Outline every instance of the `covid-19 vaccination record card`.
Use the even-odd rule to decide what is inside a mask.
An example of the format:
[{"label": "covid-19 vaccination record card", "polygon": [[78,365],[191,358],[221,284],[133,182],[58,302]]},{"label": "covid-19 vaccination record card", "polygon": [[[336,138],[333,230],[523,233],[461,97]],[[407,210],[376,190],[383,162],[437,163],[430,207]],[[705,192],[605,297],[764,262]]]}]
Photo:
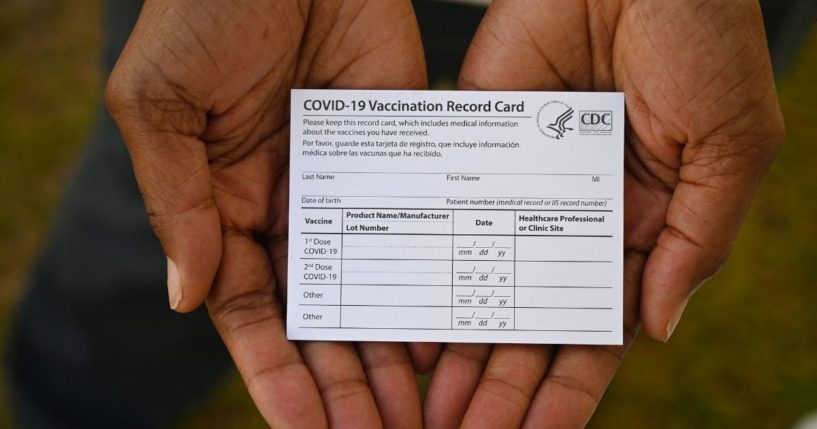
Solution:
[{"label": "covid-19 vaccination record card", "polygon": [[620,93],[330,90],[293,90],[291,94],[291,141],[287,318],[288,338],[298,340],[411,341],[507,343],[622,344],[624,95]]}]

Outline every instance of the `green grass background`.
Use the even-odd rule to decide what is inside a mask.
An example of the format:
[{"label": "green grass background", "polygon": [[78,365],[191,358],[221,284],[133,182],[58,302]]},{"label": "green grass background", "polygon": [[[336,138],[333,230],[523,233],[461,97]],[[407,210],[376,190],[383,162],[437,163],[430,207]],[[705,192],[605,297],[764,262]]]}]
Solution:
[{"label": "green grass background", "polygon": [[[673,339],[667,345],[640,338],[633,347],[590,426],[597,427],[665,428],[712,427],[789,427],[800,417],[817,409],[817,173],[817,27],[796,63],[779,81],[779,91],[788,129],[788,140],[762,187],[731,257],[724,270],[697,293]],[[45,238],[63,185],[96,116],[103,82],[100,66],[102,16],[100,0],[55,1],[4,0],[0,12],[0,358],[4,357],[9,321],[19,297],[27,266]],[[238,428],[264,426],[236,375],[232,374],[201,405],[189,411],[178,425],[183,428]],[[4,373],[0,368],[0,427],[12,426]]]}]

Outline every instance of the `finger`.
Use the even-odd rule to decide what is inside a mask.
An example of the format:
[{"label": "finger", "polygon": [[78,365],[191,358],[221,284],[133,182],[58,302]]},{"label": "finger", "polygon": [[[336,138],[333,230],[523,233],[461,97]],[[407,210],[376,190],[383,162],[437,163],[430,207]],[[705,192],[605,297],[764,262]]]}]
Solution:
[{"label": "finger", "polygon": [[421,38],[411,2],[407,0],[385,1],[347,0],[342,2],[313,2],[309,19],[314,24],[331,21],[332,25],[310,25],[316,31],[309,31],[304,41],[295,86],[308,88],[371,89],[427,89],[427,76]]},{"label": "finger", "polygon": [[267,248],[277,285],[276,291],[285,303],[287,299],[288,285],[288,246],[289,204],[288,200],[289,194],[289,166],[282,169],[274,183],[270,197],[271,216],[270,223],[270,232],[266,239],[268,243]]},{"label": "finger", "polygon": [[475,428],[519,427],[524,419],[534,395],[545,374],[551,358],[553,347],[546,345],[497,345],[493,351],[463,421],[462,427]]},{"label": "finger", "polygon": [[624,258],[624,340],[622,346],[581,346],[573,345],[560,347],[554,357],[551,365],[532,403],[524,422],[524,428],[541,428],[584,427],[592,416],[602,396],[636,334],[638,327],[638,306],[640,291],[640,281],[645,258],[640,252],[628,252]]},{"label": "finger", "polygon": [[654,339],[665,341],[672,335],[691,296],[699,285],[718,271],[728,256],[761,178],[773,158],[782,137],[782,127],[780,131],[769,130],[765,136],[757,136],[758,141],[726,142],[715,139],[685,148],[683,156],[686,160],[681,169],[681,182],[677,185],[667,211],[666,226],[658,237],[657,243],[646,264],[643,281],[642,318],[646,332]]},{"label": "finger", "polygon": [[[359,353],[373,394],[384,423],[388,427],[420,427],[422,423],[422,412],[412,363],[405,345],[394,343],[364,343],[359,346]],[[280,288],[281,293],[286,300],[288,239],[286,235],[271,236],[268,250]],[[287,217],[286,191],[288,184],[288,169],[285,169],[275,187],[272,204],[280,209],[273,221],[273,231],[286,231]],[[427,367],[434,364],[439,348],[438,344],[416,343],[408,346],[418,346],[417,360]],[[315,376],[321,383],[323,374],[316,372]],[[308,346],[305,353],[311,353]]]},{"label": "finger", "polygon": [[[411,365],[404,346],[399,344],[397,348],[375,347],[359,356],[353,344],[338,342],[301,342],[299,346],[302,355],[318,387],[330,426],[337,427],[378,427],[382,425],[373,393],[361,362],[371,367],[374,377],[372,384],[385,406],[390,405],[388,417],[400,416],[409,420],[420,418],[416,408],[412,409],[411,398],[406,392],[414,382]],[[282,299],[286,300],[287,283],[288,239],[284,233],[270,237],[267,250]],[[288,169],[285,170],[275,185],[270,202],[278,208],[272,221],[272,231],[286,231],[287,218],[286,197]],[[385,403],[384,397],[389,393],[400,394],[402,403],[398,404]],[[405,385],[405,372],[410,376],[411,385]],[[395,388],[394,382],[404,383],[399,389]],[[415,387],[413,395],[418,396]]]},{"label": "finger", "polygon": [[[410,1],[386,2],[368,2],[355,0],[343,2],[324,2],[312,6],[309,20],[315,24],[331,19],[332,25],[311,27],[324,29],[309,32],[304,40],[300,64],[296,77],[297,86],[343,88],[425,88],[427,84],[423,52],[415,19]],[[404,345],[360,345],[360,352],[372,389],[368,394],[370,399],[373,391],[386,424],[415,424],[419,418],[416,385]],[[308,362],[325,359],[330,352],[318,352],[324,348],[336,349],[338,344],[316,343],[302,346]],[[434,347],[413,347],[412,351],[419,367],[427,367],[435,358]],[[355,397],[360,410],[355,413],[371,420],[376,416],[377,409],[369,409],[362,387]],[[315,376],[322,387],[341,375],[310,365],[315,371]],[[333,418],[336,413],[347,411],[348,406],[332,405],[323,394],[331,422],[344,421]],[[356,371],[353,380],[360,381],[361,374]],[[402,399],[387,398],[393,394],[399,394]],[[355,421],[349,421],[356,426],[366,426]],[[387,67],[391,73],[381,73]]]},{"label": "finger", "polygon": [[[488,9],[469,47],[459,79],[459,87],[463,89],[508,90],[585,90],[607,88],[612,84],[609,71],[593,70],[593,62],[605,64],[606,55],[603,49],[590,53],[588,18],[586,2],[566,2],[551,0],[495,0]],[[593,44],[604,44],[606,36],[594,34]]]},{"label": "finger", "polygon": [[426,426],[433,429],[440,428],[456,428],[460,426],[467,409],[492,350],[492,346],[488,344],[454,344],[445,345],[441,353],[429,385],[425,403],[425,411],[424,415]]},{"label": "finger", "polygon": [[405,345],[401,343],[386,343],[373,342],[359,344],[358,349],[363,366],[385,427],[390,428],[417,428],[422,427],[422,410],[413,366]]},{"label": "finger", "polygon": [[330,427],[360,427],[371,428],[382,427],[382,421],[359,356],[352,343],[340,342],[312,342],[306,341],[299,344],[306,363],[314,377],[319,389],[327,415]]},{"label": "finger", "polygon": [[[360,359],[381,416],[387,427],[421,427],[421,408],[412,364],[405,345],[396,343],[363,343],[358,348]],[[279,289],[286,300],[288,239],[286,235],[277,235],[270,237],[268,249],[278,283],[283,286]],[[285,169],[275,187],[272,196],[272,205],[279,208],[273,221],[272,231],[286,231],[287,219],[287,210],[286,191],[288,187],[288,169]],[[335,377],[334,372],[315,372],[318,383],[330,383],[320,377]],[[309,346],[302,348],[307,355],[322,353],[320,350],[313,352]],[[367,400],[362,403],[368,404]]]},{"label": "finger", "polygon": [[416,373],[421,374],[426,374],[432,371],[437,361],[443,346],[441,343],[408,343],[407,346]]},{"label": "finger", "polygon": [[[506,90],[543,89],[560,90],[579,83],[567,81],[560,76],[564,70],[554,68],[553,64],[543,56],[540,48],[538,36],[548,37],[554,32],[543,32],[533,37],[529,25],[539,25],[534,22],[528,23],[525,17],[532,15],[543,18],[547,2],[524,1],[499,1],[494,2],[485,15],[466,55],[458,85],[462,89]],[[427,425],[432,428],[460,427],[483,372],[491,350],[491,346],[451,344],[443,349],[430,383],[425,405]],[[557,44],[568,53],[572,48],[581,49],[571,40],[566,43]],[[572,7],[550,9],[564,11],[571,20],[575,20]],[[519,25],[522,19],[526,20],[525,25]],[[475,410],[483,410],[483,406],[479,405]],[[573,58],[579,55],[570,54]]]},{"label": "finger", "polygon": [[275,284],[269,259],[264,248],[247,235],[236,232],[225,232],[223,261],[207,304],[214,324],[233,358],[242,377],[261,414],[272,427],[326,427],[327,419],[318,389],[295,344],[286,339],[281,305],[278,301],[274,289]]},{"label": "finger", "polygon": [[[168,88],[145,88],[143,81],[137,81],[126,63],[117,65],[109,81],[106,91],[107,104],[122,133],[129,150],[136,178],[144,200],[151,224],[162,245],[167,261],[168,276],[167,283],[170,307],[177,311],[188,312],[199,306],[207,295],[218,267],[221,256],[221,243],[220,216],[214,202],[205,146],[196,136],[200,135],[206,122],[205,114],[173,96],[173,92]],[[170,101],[154,104],[150,97],[168,97]]]}]

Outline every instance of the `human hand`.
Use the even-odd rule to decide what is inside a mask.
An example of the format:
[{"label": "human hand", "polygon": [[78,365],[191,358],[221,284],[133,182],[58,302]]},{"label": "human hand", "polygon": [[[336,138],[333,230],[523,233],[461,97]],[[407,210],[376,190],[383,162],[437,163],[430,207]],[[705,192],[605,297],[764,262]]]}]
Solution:
[{"label": "human hand", "polygon": [[[290,88],[425,88],[425,65],[415,17],[409,1],[369,2],[362,0],[289,1],[241,0],[230,2],[203,2],[192,0],[148,1],[109,82],[106,94],[108,105],[124,136],[152,224],[168,259],[168,283],[171,308],[181,312],[192,311],[206,299],[212,320],[230,352],[260,412],[273,427],[375,426],[415,427],[421,425],[421,409],[409,353],[403,344],[287,342],[283,314],[287,259],[289,128],[288,105]],[[433,356],[416,344],[412,350],[417,367],[428,367]]]},{"label": "human hand", "polygon": [[781,145],[784,133],[758,3],[750,0],[701,0],[697,1],[627,0],[560,1],[556,0],[496,0],[487,12],[468,53],[459,83],[463,89],[527,90],[624,91],[628,109],[625,157],[625,231],[624,235],[625,339],[622,347],[566,346],[510,346],[450,345],[442,352],[426,400],[426,416],[429,427],[454,427],[463,422],[466,427],[511,427],[523,424],[530,427],[576,427],[587,423],[636,331],[639,318],[649,336],[665,342],[672,333],[692,292],[724,263],[761,178]]}]

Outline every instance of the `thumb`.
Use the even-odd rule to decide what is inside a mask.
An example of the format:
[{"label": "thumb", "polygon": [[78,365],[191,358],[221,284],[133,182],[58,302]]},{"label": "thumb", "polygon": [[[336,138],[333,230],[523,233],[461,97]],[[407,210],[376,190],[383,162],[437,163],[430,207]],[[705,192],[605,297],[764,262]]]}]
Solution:
[{"label": "thumb", "polygon": [[494,0],[482,20],[473,38],[464,61],[458,83],[459,89],[482,90],[545,90],[549,91],[588,90],[594,82],[588,36],[587,11],[585,2],[561,2],[557,0]]},{"label": "thumb", "polygon": [[645,331],[654,339],[666,342],[674,331],[692,294],[707,279],[716,273],[726,260],[761,179],[771,162],[782,141],[783,123],[775,104],[770,106],[767,117],[771,119],[761,125],[762,129],[746,137],[718,137],[690,144],[684,150],[685,162],[681,169],[681,181],[676,187],[667,212],[666,223],[646,263],[642,283],[641,315]]},{"label": "thumb", "polygon": [[153,228],[160,241],[167,259],[168,278],[167,283],[170,307],[175,311],[188,312],[198,307],[207,296],[221,259],[221,225],[219,213],[214,202],[207,156],[204,144],[198,138],[206,122],[206,114],[173,96],[174,92],[159,88],[145,88],[145,79],[133,79],[139,74],[127,72],[127,65],[117,64],[106,87],[106,103],[120,130],[128,147],[137,181]]}]

